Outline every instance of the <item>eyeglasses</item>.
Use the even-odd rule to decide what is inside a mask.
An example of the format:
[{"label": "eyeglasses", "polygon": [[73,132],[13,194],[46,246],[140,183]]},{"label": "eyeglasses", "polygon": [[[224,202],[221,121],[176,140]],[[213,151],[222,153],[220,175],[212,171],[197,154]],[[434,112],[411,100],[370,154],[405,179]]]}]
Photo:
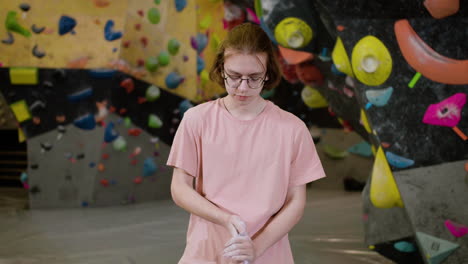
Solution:
[{"label": "eyeglasses", "polygon": [[262,87],[264,82],[265,77],[251,77],[243,79],[241,76],[232,76],[226,73],[224,79],[227,85],[232,88],[237,89],[240,85],[243,80],[246,80],[249,88],[253,89],[257,89]]}]

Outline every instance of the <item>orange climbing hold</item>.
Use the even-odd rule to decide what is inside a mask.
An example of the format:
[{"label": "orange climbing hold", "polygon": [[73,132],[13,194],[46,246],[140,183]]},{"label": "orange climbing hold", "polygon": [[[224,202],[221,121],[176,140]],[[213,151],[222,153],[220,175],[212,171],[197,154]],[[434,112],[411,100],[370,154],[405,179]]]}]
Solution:
[{"label": "orange climbing hold", "polygon": [[460,5],[459,0],[425,0],[424,5],[429,12],[434,18],[439,19],[449,16],[453,15],[459,11]]},{"label": "orange climbing hold", "polygon": [[121,87],[125,88],[127,93],[131,93],[135,88],[133,80],[131,78],[127,78],[123,80],[120,84]]}]

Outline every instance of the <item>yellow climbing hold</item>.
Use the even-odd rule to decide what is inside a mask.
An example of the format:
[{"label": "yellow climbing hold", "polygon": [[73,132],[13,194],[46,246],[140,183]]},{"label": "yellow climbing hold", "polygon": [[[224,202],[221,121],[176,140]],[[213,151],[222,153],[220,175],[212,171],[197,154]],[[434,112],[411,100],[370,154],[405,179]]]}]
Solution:
[{"label": "yellow climbing hold", "polygon": [[321,95],[319,91],[309,86],[304,86],[304,87],[301,93],[301,97],[304,103],[310,108],[321,108],[329,106],[325,98]]},{"label": "yellow climbing hold", "polygon": [[333,50],[332,53],[332,59],[335,66],[340,72],[344,73],[349,76],[354,78],[354,74],[352,70],[351,64],[342,41],[341,38],[338,37]]},{"label": "yellow climbing hold", "polygon": [[364,127],[367,132],[370,133],[372,132],[371,128],[368,121],[365,111],[362,108],[360,114],[360,119],[361,123]]},{"label": "yellow climbing hold", "polygon": [[9,69],[10,80],[11,84],[18,85],[34,85],[38,84],[38,70],[37,68],[17,67],[13,68],[13,67]]},{"label": "yellow climbing hold", "polygon": [[213,33],[211,37],[211,46],[213,50],[213,51],[217,51],[221,41],[220,37],[215,33]]},{"label": "yellow climbing hold", "polygon": [[378,148],[374,163],[371,177],[370,190],[370,199],[372,203],[375,207],[382,208],[403,207],[403,203],[394,178],[384,152],[381,147]]},{"label": "yellow climbing hold", "polygon": [[211,26],[212,22],[212,16],[210,15],[206,15],[208,16],[202,17],[204,18],[200,21],[199,26],[201,30],[205,30],[209,28]]},{"label": "yellow climbing hold", "polygon": [[359,40],[357,44],[354,46],[352,54],[352,65],[353,71],[359,81],[370,86],[377,86],[385,82],[392,72],[392,58],[386,46],[376,37],[369,35]]},{"label": "yellow climbing hold", "polygon": [[302,48],[309,44],[313,37],[313,32],[311,27],[304,21],[298,18],[292,17],[287,17],[277,24],[274,30],[274,36],[278,43],[284,47],[294,49],[298,48]]}]

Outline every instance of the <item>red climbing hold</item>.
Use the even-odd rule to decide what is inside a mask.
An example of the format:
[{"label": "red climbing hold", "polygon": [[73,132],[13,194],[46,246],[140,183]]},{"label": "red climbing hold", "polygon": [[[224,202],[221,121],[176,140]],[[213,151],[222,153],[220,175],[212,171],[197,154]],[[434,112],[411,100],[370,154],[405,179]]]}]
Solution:
[{"label": "red climbing hold", "polygon": [[128,134],[132,136],[139,136],[141,134],[142,130],[138,128],[133,128],[128,130]]},{"label": "red climbing hold", "polygon": [[131,78],[127,78],[123,80],[120,84],[120,86],[126,89],[127,93],[131,93],[134,90],[135,86],[134,88],[134,83],[132,79]]}]

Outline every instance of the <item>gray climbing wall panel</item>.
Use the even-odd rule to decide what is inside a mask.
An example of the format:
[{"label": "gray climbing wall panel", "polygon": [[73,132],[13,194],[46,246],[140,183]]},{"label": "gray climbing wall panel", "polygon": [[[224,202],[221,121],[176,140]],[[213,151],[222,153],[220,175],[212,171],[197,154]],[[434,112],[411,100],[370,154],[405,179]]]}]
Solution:
[{"label": "gray climbing wall panel", "polygon": [[[107,122],[114,122],[115,126],[114,130],[127,141],[125,151],[114,149],[113,143],[103,144],[105,128],[97,126],[94,130],[83,130],[71,125],[65,126],[65,132],[50,131],[28,140],[28,157],[30,165],[28,171],[28,183],[30,187],[30,200],[31,208],[46,208],[92,206],[106,206],[170,198],[170,182],[172,170],[164,166],[170,147],[160,141],[154,143],[155,138],[143,131],[137,136],[128,135],[128,130],[137,127],[133,125],[127,127],[120,117],[112,114],[107,117]],[[149,176],[144,176],[143,166],[146,159],[152,160],[157,166],[157,171]]]}]

